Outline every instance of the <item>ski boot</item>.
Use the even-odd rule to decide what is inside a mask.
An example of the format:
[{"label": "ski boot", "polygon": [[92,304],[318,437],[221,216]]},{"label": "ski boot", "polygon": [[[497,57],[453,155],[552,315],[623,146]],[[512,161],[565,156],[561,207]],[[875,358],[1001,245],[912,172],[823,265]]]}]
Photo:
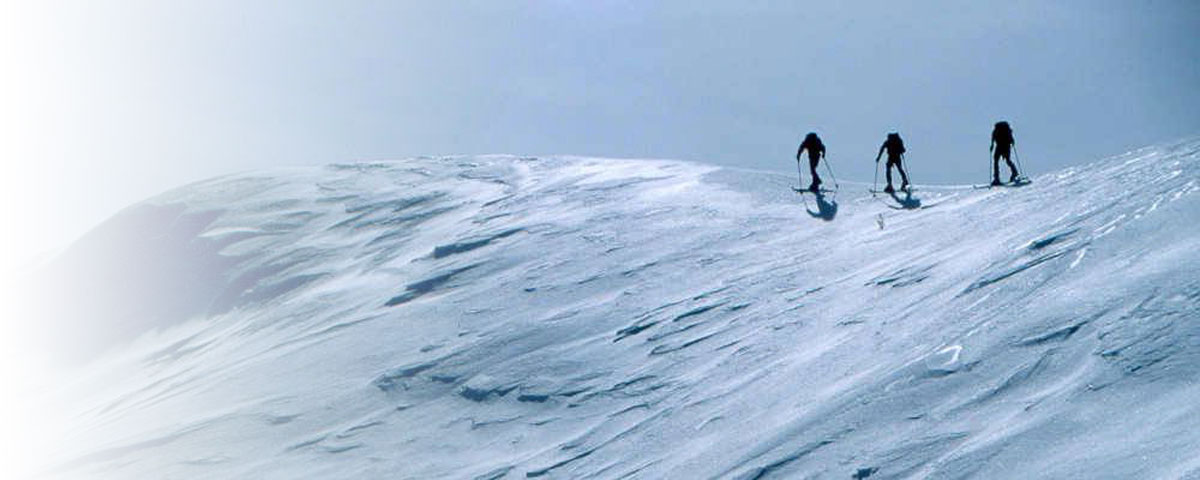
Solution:
[{"label": "ski boot", "polygon": [[894,187],[890,184],[888,184],[883,191],[886,193],[891,194],[895,192]]}]

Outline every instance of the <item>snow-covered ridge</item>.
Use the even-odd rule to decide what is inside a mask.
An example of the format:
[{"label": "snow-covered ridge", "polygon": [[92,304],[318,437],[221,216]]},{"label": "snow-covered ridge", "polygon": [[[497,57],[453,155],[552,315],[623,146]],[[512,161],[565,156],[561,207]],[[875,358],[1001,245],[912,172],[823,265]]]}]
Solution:
[{"label": "snow-covered ridge", "polygon": [[54,271],[71,273],[81,297],[59,316],[79,334],[73,351],[104,354],[52,395],[73,437],[59,449],[54,475],[94,478],[962,478],[1170,478],[1200,476],[1200,144],[1189,139],[1042,176],[1021,188],[926,187],[903,201],[873,198],[857,183],[819,201],[790,191],[794,178],[672,161],[492,156],[429,158],[239,175],[192,185],[128,209],[68,251]]}]

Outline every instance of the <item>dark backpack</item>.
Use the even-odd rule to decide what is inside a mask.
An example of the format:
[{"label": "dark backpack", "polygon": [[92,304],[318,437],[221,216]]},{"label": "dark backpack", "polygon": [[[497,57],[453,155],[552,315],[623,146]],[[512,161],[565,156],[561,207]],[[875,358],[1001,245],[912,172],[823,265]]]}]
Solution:
[{"label": "dark backpack", "polygon": [[903,142],[898,133],[889,133],[885,142],[884,145],[888,154],[892,156],[902,154],[906,152]]},{"label": "dark backpack", "polygon": [[808,137],[804,137],[804,146],[808,146],[809,150],[824,150],[824,144],[821,143],[821,137],[817,137],[817,133],[809,133]]},{"label": "dark backpack", "polygon": [[824,146],[818,136],[814,133],[808,133],[801,145],[801,149],[807,148],[813,153],[822,151],[824,150]]},{"label": "dark backpack", "polygon": [[993,140],[998,144],[1008,146],[1014,143],[1013,134],[1011,127],[1006,121],[1002,121],[995,124],[993,135]]}]

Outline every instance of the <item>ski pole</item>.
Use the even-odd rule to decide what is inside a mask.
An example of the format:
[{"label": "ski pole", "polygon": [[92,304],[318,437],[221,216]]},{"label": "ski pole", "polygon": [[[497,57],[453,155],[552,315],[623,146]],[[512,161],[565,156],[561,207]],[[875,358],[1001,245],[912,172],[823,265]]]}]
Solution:
[{"label": "ski pole", "polygon": [[835,186],[835,189],[841,189],[832,170],[829,162],[826,156],[825,159],[825,165],[829,173],[831,178],[834,182]]},{"label": "ski pole", "polygon": [[[1000,179],[1000,158],[996,158],[996,152],[989,148],[988,151],[988,178],[993,179]],[[991,162],[996,162],[996,166],[993,168]]]},{"label": "ski pole", "polygon": [[801,170],[800,161],[801,160],[797,159],[797,163],[798,181],[797,188],[803,188],[803,183]]},{"label": "ski pole", "polygon": [[873,182],[872,195],[874,196],[876,191],[878,191],[877,182],[878,181],[879,161],[877,157],[876,162],[876,166],[874,178]]},{"label": "ski pole", "polygon": [[913,185],[913,181],[911,166],[907,163],[907,159],[901,154],[901,164],[897,166],[903,169],[904,174],[908,180],[908,191],[911,192]]},{"label": "ski pole", "polygon": [[1020,171],[1020,177],[1024,177],[1027,178],[1026,172],[1019,158],[1019,154],[1018,154],[1014,143],[1012,147],[1014,158],[1016,161],[1017,166]]}]

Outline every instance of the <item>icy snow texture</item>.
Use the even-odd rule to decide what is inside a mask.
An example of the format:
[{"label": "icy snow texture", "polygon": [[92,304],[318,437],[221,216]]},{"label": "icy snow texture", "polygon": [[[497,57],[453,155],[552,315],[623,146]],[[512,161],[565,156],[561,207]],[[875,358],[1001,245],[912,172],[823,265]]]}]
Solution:
[{"label": "icy snow texture", "polygon": [[93,478],[1166,478],[1200,478],[1200,141],[1192,140],[1143,150],[1044,176],[1021,188],[924,187],[907,204],[866,194],[867,185],[849,184],[820,203],[788,189],[794,178],[672,161],[492,156],[431,158],[241,175],[194,184],[131,208],[79,243],[56,268],[75,274],[77,352],[107,352],[54,392],[72,422],[54,475]]}]

